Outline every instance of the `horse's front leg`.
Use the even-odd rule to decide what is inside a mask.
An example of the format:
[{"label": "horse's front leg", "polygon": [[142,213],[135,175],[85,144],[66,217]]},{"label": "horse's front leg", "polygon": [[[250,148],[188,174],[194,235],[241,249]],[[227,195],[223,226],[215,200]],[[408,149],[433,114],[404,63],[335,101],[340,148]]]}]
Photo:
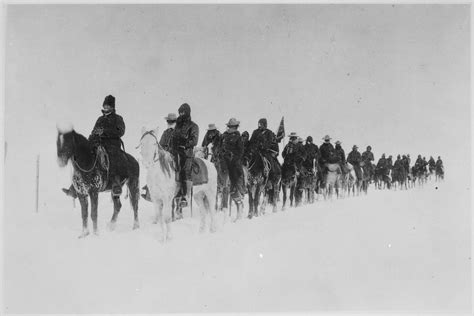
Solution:
[{"label": "horse's front leg", "polygon": [[108,226],[110,231],[112,231],[114,230],[116,226],[116,222],[118,214],[120,211],[122,205],[120,200],[120,196],[116,196],[113,194],[112,193],[112,198],[114,206],[114,211],[110,222]]},{"label": "horse's front leg", "polygon": [[85,237],[89,235],[88,224],[88,202],[87,195],[79,195],[78,197],[81,205],[82,225],[82,232],[80,236],[79,234],[79,238],[81,238]]},{"label": "horse's front leg", "polygon": [[93,224],[93,231],[95,235],[98,235],[98,225],[97,221],[98,215],[98,191],[94,190],[91,190],[89,193],[90,198],[91,202],[91,217]]}]

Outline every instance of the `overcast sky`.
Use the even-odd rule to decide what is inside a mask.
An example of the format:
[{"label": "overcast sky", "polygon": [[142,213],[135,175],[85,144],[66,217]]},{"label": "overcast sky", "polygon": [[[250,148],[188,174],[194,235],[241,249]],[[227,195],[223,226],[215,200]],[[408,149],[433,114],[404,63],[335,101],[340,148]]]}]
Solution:
[{"label": "overcast sky", "polygon": [[241,120],[241,130],[253,131],[260,117],[267,117],[271,129],[275,131],[281,118],[285,116],[287,133],[295,131],[304,137],[311,134],[319,145],[325,133],[342,142],[347,153],[355,143],[363,150],[370,143],[377,158],[384,152],[390,154],[405,153],[442,156],[445,160],[470,159],[470,9],[468,5],[312,5],[11,5],[7,6],[5,138],[8,143],[8,154],[17,157],[33,157],[39,152],[53,156],[55,152],[56,121],[72,121],[77,131],[88,136],[98,116],[105,96],[112,93],[116,98],[116,109],[126,122],[125,146],[130,152],[137,145],[142,125],[164,127],[164,117],[185,102],[191,104],[193,120],[200,126],[200,141],[209,123],[216,123],[221,130],[231,116]]}]

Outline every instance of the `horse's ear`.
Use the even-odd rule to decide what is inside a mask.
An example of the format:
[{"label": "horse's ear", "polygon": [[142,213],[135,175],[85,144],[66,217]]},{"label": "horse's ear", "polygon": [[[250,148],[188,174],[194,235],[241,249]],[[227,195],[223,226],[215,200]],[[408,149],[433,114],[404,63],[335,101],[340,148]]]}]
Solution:
[{"label": "horse's ear", "polygon": [[141,131],[142,135],[146,133],[146,131],[147,131],[145,127],[143,126]]}]

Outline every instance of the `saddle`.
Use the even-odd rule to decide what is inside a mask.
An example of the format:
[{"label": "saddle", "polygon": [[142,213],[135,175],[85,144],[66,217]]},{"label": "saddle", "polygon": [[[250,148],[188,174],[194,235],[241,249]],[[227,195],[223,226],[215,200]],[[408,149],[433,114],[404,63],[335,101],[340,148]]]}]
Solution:
[{"label": "saddle", "polygon": [[330,172],[333,172],[342,173],[341,169],[339,165],[340,164],[334,163],[330,163],[326,164],[327,167]]},{"label": "saddle", "polygon": [[208,183],[208,172],[207,167],[203,160],[200,158],[193,158],[191,177],[191,179],[193,183],[193,185],[199,185]]}]

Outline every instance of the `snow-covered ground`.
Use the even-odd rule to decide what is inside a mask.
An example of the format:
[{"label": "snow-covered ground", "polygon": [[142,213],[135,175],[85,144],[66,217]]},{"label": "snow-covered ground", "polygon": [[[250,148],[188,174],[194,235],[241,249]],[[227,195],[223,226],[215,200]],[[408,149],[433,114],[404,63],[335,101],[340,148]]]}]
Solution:
[{"label": "snow-covered ground", "polygon": [[[36,213],[8,206],[21,204],[20,200],[15,204],[7,199],[7,210],[4,217],[4,305],[7,313],[115,313],[332,311],[336,310],[367,311],[420,311],[469,312],[471,308],[471,226],[469,182],[457,182],[448,177],[443,183],[431,182],[424,186],[405,191],[369,191],[369,195],[332,201],[320,201],[314,204],[249,220],[224,224],[220,213],[218,233],[198,234],[199,217],[196,209],[192,219],[187,212],[185,219],[172,224],[174,239],[165,245],[159,242],[160,226],[152,224],[153,211],[150,203],[141,200],[140,213],[141,229],[132,232],[132,212],[127,199],[123,204],[116,231],[108,232],[105,226],[113,213],[109,194],[101,194],[99,212],[100,235],[78,240],[81,228],[79,202],[74,209],[71,200],[60,192],[59,187],[67,185],[67,169],[63,174],[63,180],[43,188],[40,212]],[[19,186],[10,190],[22,191]]]}]

